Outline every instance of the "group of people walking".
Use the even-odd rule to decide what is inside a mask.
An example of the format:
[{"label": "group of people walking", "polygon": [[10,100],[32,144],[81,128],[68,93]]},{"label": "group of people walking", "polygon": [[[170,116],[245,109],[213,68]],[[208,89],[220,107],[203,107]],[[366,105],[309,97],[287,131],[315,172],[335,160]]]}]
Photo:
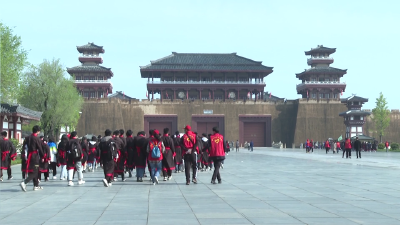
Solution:
[{"label": "group of people walking", "polygon": [[[21,167],[23,180],[20,185],[22,190],[26,191],[28,182],[33,182],[33,190],[40,190],[44,188],[40,186],[42,175],[47,182],[50,178],[49,172],[53,170],[53,179],[57,179],[57,167],[61,167],[59,180],[68,180],[68,186],[74,186],[73,179],[77,173],[78,185],[84,184],[83,173],[95,171],[100,164],[104,172],[103,185],[109,188],[120,176],[122,181],[126,180],[125,173],[132,177],[133,170],[136,169],[137,182],[143,182],[143,177],[146,177],[146,168],[150,173],[152,184],[158,184],[160,173],[164,178],[164,182],[172,179],[172,172],[178,173],[185,171],[186,185],[197,182],[197,170],[210,170],[214,166],[214,170],[211,180],[211,184],[222,183],[219,170],[224,160],[227,147],[223,137],[219,132],[218,126],[213,128],[213,134],[203,134],[199,136],[189,125],[185,126],[183,136],[178,132],[171,136],[167,127],[161,132],[155,129],[149,131],[148,138],[144,131],[139,131],[135,137],[130,129],[125,133],[123,129],[112,131],[108,129],[104,131],[104,137],[94,136],[89,140],[85,137],[79,140],[76,131],[61,137],[61,141],[57,145],[52,137],[38,137],[41,129],[37,125],[32,128],[32,134],[23,140],[21,155]],[[11,175],[10,159],[15,159],[16,155],[15,148],[7,138],[5,133],[1,140],[2,156],[1,169],[10,169],[9,180]],[[4,152],[3,149],[11,149]]]},{"label": "group of people walking", "polygon": [[[338,141],[332,141],[326,140],[323,145],[325,147],[326,153],[327,154],[332,149],[333,154],[338,153],[339,153],[340,150],[344,149],[342,154],[342,158],[344,158],[345,153],[346,154],[346,158],[351,158],[351,153],[352,149],[355,149],[357,157],[357,158],[361,158],[361,152],[363,145],[357,136],[356,139],[352,144],[350,138],[346,138],[343,143],[342,143]],[[308,153],[313,152],[314,148],[314,144],[312,138],[311,140],[307,139],[304,145],[305,145],[306,149],[306,153]]]}]

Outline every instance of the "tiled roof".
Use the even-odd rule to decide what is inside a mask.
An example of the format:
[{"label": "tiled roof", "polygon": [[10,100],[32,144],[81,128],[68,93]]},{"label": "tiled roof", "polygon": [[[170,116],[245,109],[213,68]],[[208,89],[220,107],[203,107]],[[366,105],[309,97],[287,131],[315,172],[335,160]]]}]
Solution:
[{"label": "tiled roof", "polygon": [[372,113],[370,112],[369,112],[361,110],[349,110],[344,112],[343,112],[338,115],[341,116],[356,115],[369,115]]},{"label": "tiled roof", "polygon": [[81,66],[76,66],[71,68],[67,68],[67,72],[72,75],[73,72],[95,72],[106,73],[110,73],[112,77],[113,75],[111,68],[107,68],[102,66],[96,65],[79,65]]},{"label": "tiled roof", "polygon": [[153,61],[149,65],[145,66],[141,66],[141,71],[161,71],[165,70],[170,71],[224,71],[263,72],[268,74],[272,72],[273,67],[269,67],[262,65],[262,62],[256,61],[251,60],[247,58],[239,56],[235,53],[227,54],[215,54],[193,53],[179,53],[173,52],[172,54],[163,58]]},{"label": "tiled roof", "polygon": [[42,112],[35,111],[24,107],[18,104],[14,105],[6,104],[7,103],[2,103],[1,106],[1,114],[10,114],[15,113],[20,114],[23,118],[24,116],[27,117],[29,119],[40,120],[42,113]]},{"label": "tiled roof", "polygon": [[311,50],[307,51],[305,51],[305,55],[310,55],[318,53],[326,53],[331,54],[335,52],[336,50],[336,48],[329,48],[325,47],[322,45],[318,45],[317,48],[312,48]]},{"label": "tiled roof", "polygon": [[103,48],[103,46],[99,46],[94,44],[93,42],[91,43],[89,42],[88,44],[80,46],[77,46],[77,48],[78,52],[82,53],[82,51],[86,50],[90,50],[99,52],[103,53],[105,52]]},{"label": "tiled roof", "polygon": [[352,102],[368,102],[368,99],[367,98],[363,98],[355,95],[353,95],[347,98],[341,98],[341,102],[343,103]]},{"label": "tiled roof", "polygon": [[297,73],[296,76],[298,78],[306,74],[338,74],[342,75],[347,73],[347,69],[344,70],[332,67],[313,67],[311,68],[306,70],[300,73]]},{"label": "tiled roof", "polygon": [[128,96],[121,91],[116,91],[114,94],[108,95],[108,98],[113,98],[128,99],[135,99],[137,98],[133,98],[129,96]]}]

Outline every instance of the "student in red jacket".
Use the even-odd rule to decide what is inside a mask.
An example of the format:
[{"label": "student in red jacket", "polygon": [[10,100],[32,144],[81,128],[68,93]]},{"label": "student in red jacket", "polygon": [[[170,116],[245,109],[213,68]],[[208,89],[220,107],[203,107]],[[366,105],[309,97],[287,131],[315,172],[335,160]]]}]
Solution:
[{"label": "student in red jacket", "polygon": [[191,130],[191,126],[187,125],[184,127],[185,133],[181,139],[181,143],[180,143],[182,151],[184,155],[185,171],[186,181],[186,185],[190,185],[190,168],[192,168],[193,175],[192,176],[192,182],[196,184],[197,182],[197,156],[198,144],[196,136]]},{"label": "student in red jacket", "polygon": [[351,158],[351,151],[352,147],[351,142],[349,138],[346,138],[345,143],[346,158]]},{"label": "student in red jacket", "polygon": [[221,177],[219,171],[222,162],[225,158],[226,144],[225,146],[224,138],[220,133],[219,135],[219,130],[216,126],[212,129],[213,131],[213,135],[211,135],[209,140],[210,152],[210,159],[213,160],[214,164],[214,172],[211,181],[212,184],[216,184],[215,179],[218,179],[218,183],[222,183]]},{"label": "student in red jacket", "polygon": [[325,144],[326,154],[328,153],[331,147],[330,144],[329,140],[326,140]]}]

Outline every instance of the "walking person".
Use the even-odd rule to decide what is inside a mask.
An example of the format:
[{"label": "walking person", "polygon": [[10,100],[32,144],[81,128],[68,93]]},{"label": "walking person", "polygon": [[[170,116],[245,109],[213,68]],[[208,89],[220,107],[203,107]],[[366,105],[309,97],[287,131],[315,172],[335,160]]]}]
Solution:
[{"label": "walking person", "polygon": [[202,149],[200,154],[202,155],[202,167],[203,165],[202,171],[207,171],[209,167],[209,144],[207,136],[207,134],[203,133],[202,136],[203,136],[201,141],[202,141],[203,148]]},{"label": "walking person", "polygon": [[360,142],[358,137],[356,137],[356,139],[353,145],[354,145],[354,150],[355,148],[357,158],[361,158],[361,144],[362,146],[361,142]]},{"label": "walking person", "polygon": [[310,149],[310,142],[308,138],[305,143],[306,151],[306,153],[309,153]]},{"label": "walking person", "polygon": [[82,172],[85,173],[86,171],[86,167],[88,156],[89,146],[88,142],[87,137],[82,137],[81,143],[82,153],[82,161],[81,159],[82,167]]},{"label": "walking person", "polygon": [[197,148],[198,145],[196,136],[191,130],[191,126],[187,125],[184,127],[185,133],[181,140],[181,146],[183,153],[184,151],[185,171],[186,181],[186,185],[190,185],[190,170],[192,167],[192,182],[196,184],[197,182],[197,155],[195,152]]},{"label": "walking person", "polygon": [[103,179],[103,183],[105,187],[109,187],[112,186],[112,183],[114,175],[114,161],[116,149],[116,145],[112,137],[111,136],[112,131],[108,129],[106,130],[105,131],[105,136],[101,138],[99,145],[99,151],[100,161],[103,166],[103,170],[105,178]]},{"label": "walking person", "polygon": [[1,156],[0,173],[0,181],[3,181],[3,170],[7,170],[8,180],[9,180],[13,179],[11,171],[11,161],[16,159],[17,152],[16,154],[16,149],[12,142],[8,139],[8,135],[7,131],[2,131],[4,132],[1,132],[2,141],[0,143]]},{"label": "walking person", "polygon": [[39,163],[39,168],[38,179],[40,183],[41,181],[41,175],[44,174],[44,176],[46,183],[49,179],[49,173],[50,155],[50,149],[47,143],[48,143],[48,138],[46,137],[41,136],[40,138],[42,142],[42,147],[44,155]]},{"label": "walking person", "polygon": [[174,157],[175,167],[175,173],[179,173],[179,172],[183,171],[183,169],[182,162],[183,164],[182,150],[180,144],[181,139],[179,131],[176,131],[173,140],[174,144],[175,152],[176,153]]},{"label": "walking person", "polygon": [[164,133],[161,139],[163,143],[165,148],[165,152],[163,153],[162,164],[162,169],[163,173],[164,181],[170,180],[172,177],[172,170],[175,170],[175,164],[174,160],[175,150],[174,144],[172,139],[169,135],[169,128],[164,128],[163,133]]},{"label": "walking person", "polygon": [[225,154],[226,148],[224,140],[224,138],[220,133],[219,135],[219,130],[216,126],[212,129],[213,131],[213,136],[212,134],[209,141],[210,149],[210,159],[212,159],[214,163],[214,172],[212,176],[211,181],[212,184],[216,184],[215,180],[217,179],[219,184],[223,182],[222,181],[219,170],[221,166],[222,161],[226,160],[225,159]]},{"label": "walking person", "polygon": [[[345,146],[344,146],[346,153],[346,158],[350,158],[351,160],[351,151],[352,147],[351,142],[349,138],[346,138],[345,142]],[[342,157],[343,159],[343,156]]]},{"label": "walking person", "polygon": [[239,141],[237,139],[236,143],[235,148],[236,146],[236,152],[239,152]]},{"label": "walking person", "polygon": [[251,139],[250,144],[251,152],[253,152],[253,150],[254,144],[252,140]]},{"label": "walking person", "polygon": [[117,179],[118,175],[121,175],[121,178],[123,182],[126,181],[124,171],[124,169],[126,158],[125,144],[124,141],[126,139],[121,139],[120,134],[121,133],[120,130],[115,130],[113,133],[113,141],[115,142],[116,148],[116,156],[114,162],[115,160],[114,177],[114,181],[115,181],[119,180]]},{"label": "walking person", "polygon": [[330,144],[329,140],[326,140],[325,145],[326,153],[327,155],[331,147]]},{"label": "walking person", "polygon": [[98,155],[97,150],[98,152],[98,147],[97,138],[96,136],[92,136],[92,137],[88,144],[89,144],[88,149],[88,155],[87,164],[88,172],[94,172],[95,168],[96,160],[96,156]]},{"label": "walking person", "polygon": [[83,181],[83,177],[82,170],[83,170],[82,165],[83,153],[81,145],[79,144],[79,140],[77,136],[77,132],[73,131],[70,135],[70,139],[67,145],[66,152],[67,150],[67,172],[68,186],[72,186],[74,185],[73,181],[73,177],[75,170],[77,171],[78,175],[78,184],[80,185],[85,183],[84,179]]},{"label": "walking person", "polygon": [[147,148],[148,156],[148,161],[151,169],[150,171],[153,184],[154,185],[159,183],[158,178],[160,172],[162,168],[162,165],[163,155],[165,152],[165,147],[159,133],[159,131],[155,129],[154,131],[153,129],[153,137],[149,139],[149,143]]},{"label": "walking person", "polygon": [[67,156],[66,151],[68,143],[68,137],[65,133],[64,135],[62,135],[60,143],[58,145],[58,153],[57,158],[58,156],[57,162],[58,160],[58,166],[62,167],[61,168],[60,175],[60,180],[65,180],[67,177]]},{"label": "walking person", "polygon": [[20,184],[21,188],[25,193],[26,191],[26,184],[27,184],[31,181],[33,181],[34,187],[33,191],[44,189],[38,185],[38,177],[39,161],[44,160],[40,158],[44,156],[40,139],[37,136],[39,135],[41,128],[37,125],[35,125],[32,129],[32,134],[29,136],[25,138],[25,139],[28,149],[26,164],[26,168],[27,176],[25,180]]},{"label": "walking person", "polygon": [[134,160],[134,150],[135,152],[134,145],[134,141],[133,134],[132,130],[128,130],[126,133],[126,147],[127,157],[126,170],[128,171],[129,177],[130,179],[132,176],[132,172],[135,167]]},{"label": "walking person", "polygon": [[144,131],[139,131],[141,132],[138,132],[136,137],[134,137],[134,161],[136,169],[136,172],[137,182],[143,182],[143,179],[147,162],[147,149],[148,141],[145,136],[146,135]]},{"label": "walking person", "polygon": [[387,140],[385,143],[386,152],[388,152],[389,146],[389,142]]},{"label": "walking person", "polygon": [[53,176],[53,180],[57,179],[57,156],[58,152],[57,150],[57,146],[53,137],[49,137],[49,141],[48,143],[50,154],[50,168],[52,171]]}]

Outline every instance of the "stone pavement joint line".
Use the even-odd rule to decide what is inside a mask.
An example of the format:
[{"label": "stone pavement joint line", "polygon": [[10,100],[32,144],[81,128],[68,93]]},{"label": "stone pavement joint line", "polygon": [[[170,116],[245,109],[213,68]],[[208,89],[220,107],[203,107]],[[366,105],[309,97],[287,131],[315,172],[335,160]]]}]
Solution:
[{"label": "stone pavement joint line", "polygon": [[210,184],[212,171],[198,172],[197,184],[186,185],[184,173],[174,173],[172,180],[166,181],[161,180],[158,185],[152,186],[148,176],[143,182],[136,182],[136,178],[128,178],[126,182],[114,182],[112,186],[107,188],[102,185],[103,172],[100,168],[94,172],[84,173],[85,184],[72,186],[68,187],[66,181],[56,180],[42,181],[43,190],[33,191],[32,183],[28,184],[27,192],[22,192],[19,186],[21,181],[20,166],[12,166],[14,180],[5,180],[0,183],[0,225],[15,224],[136,224],[245,224],[400,224],[400,172],[400,153],[362,153],[362,159],[343,159],[341,154],[325,154],[325,150],[316,150],[311,154],[306,154],[304,150],[261,148],[255,148],[254,153],[240,148],[240,153],[231,152],[225,161],[224,169],[221,168],[222,184]]}]

